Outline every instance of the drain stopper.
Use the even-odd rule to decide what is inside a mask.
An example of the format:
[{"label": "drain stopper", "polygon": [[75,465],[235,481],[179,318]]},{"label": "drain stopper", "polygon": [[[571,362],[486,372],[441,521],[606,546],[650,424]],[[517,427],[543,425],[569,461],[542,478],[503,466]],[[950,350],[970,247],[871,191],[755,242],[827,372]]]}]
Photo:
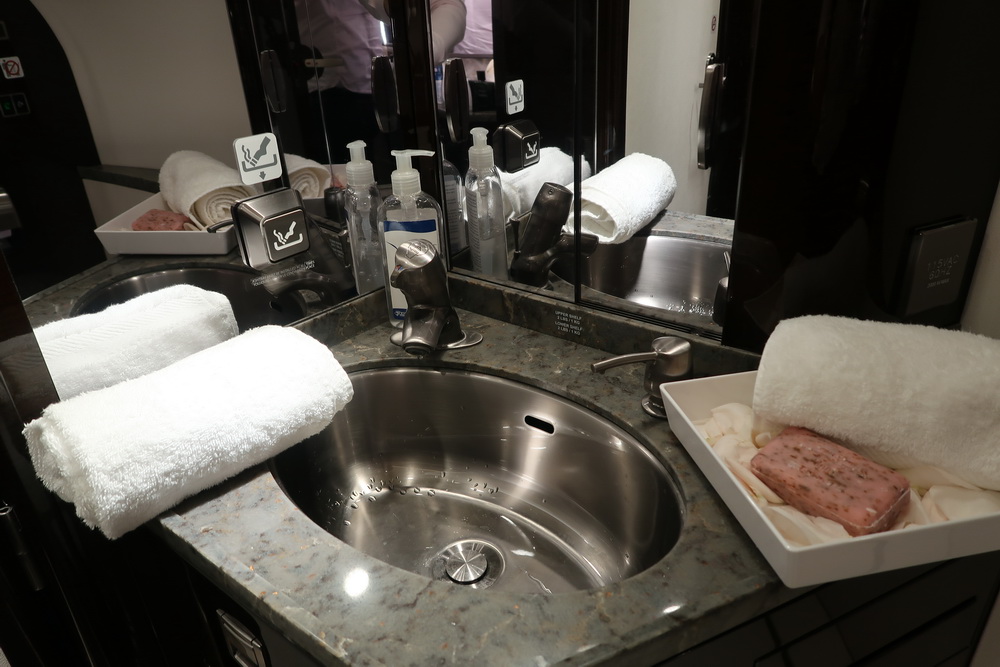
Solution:
[{"label": "drain stopper", "polygon": [[448,577],[456,583],[465,584],[471,584],[477,582],[485,575],[488,565],[486,557],[480,551],[462,549],[460,544],[448,549],[446,554],[447,558],[445,565],[445,570]]}]

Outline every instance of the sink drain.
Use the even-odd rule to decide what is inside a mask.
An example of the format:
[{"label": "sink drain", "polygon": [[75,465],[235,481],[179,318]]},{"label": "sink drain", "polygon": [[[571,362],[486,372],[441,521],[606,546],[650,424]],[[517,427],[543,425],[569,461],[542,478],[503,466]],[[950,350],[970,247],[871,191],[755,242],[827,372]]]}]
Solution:
[{"label": "sink drain", "polygon": [[456,542],[449,545],[432,558],[431,563],[432,576],[437,579],[469,586],[473,588],[486,588],[493,584],[504,570],[504,561],[498,548],[491,544],[481,540],[470,539]]}]

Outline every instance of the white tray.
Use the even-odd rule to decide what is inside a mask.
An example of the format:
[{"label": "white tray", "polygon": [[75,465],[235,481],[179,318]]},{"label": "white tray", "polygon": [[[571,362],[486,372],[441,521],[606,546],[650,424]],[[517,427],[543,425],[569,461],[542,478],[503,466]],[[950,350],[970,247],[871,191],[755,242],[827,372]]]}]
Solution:
[{"label": "white tray", "polygon": [[230,226],[216,233],[210,233],[202,231],[132,231],[131,226],[132,222],[146,212],[152,209],[168,210],[162,195],[158,193],[95,229],[95,232],[108,254],[192,255],[224,255],[235,247],[236,241],[234,227]]},{"label": "white tray", "polygon": [[803,547],[788,543],[754,502],[743,486],[699,434],[693,422],[710,417],[712,408],[732,402],[751,405],[756,371],[662,384],[660,388],[670,425],[672,430],[786,586],[795,588],[981,553],[1000,549],[1000,513],[858,537],[828,544]]}]

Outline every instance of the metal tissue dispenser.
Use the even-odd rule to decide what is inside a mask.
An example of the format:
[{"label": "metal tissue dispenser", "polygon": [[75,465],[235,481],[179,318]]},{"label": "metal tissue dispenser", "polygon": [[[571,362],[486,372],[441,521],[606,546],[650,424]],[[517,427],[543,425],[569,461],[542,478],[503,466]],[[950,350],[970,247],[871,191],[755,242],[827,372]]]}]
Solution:
[{"label": "metal tissue dispenser", "polygon": [[354,279],[346,264],[336,256],[314,219],[305,211],[300,194],[292,188],[283,188],[239,201],[232,206],[233,221],[241,255],[245,264],[262,274],[262,284],[274,297],[297,289],[316,293],[325,306],[335,305],[356,294]]},{"label": "metal tissue dispenser", "polygon": [[434,245],[427,241],[418,239],[401,243],[395,254],[396,267],[389,278],[391,285],[401,290],[406,298],[407,307],[402,330],[390,335],[391,342],[404,348],[407,353],[423,355],[436,350],[463,348],[478,344],[484,339],[480,333],[465,333],[462,329],[456,312],[451,304],[447,281],[447,271]]}]

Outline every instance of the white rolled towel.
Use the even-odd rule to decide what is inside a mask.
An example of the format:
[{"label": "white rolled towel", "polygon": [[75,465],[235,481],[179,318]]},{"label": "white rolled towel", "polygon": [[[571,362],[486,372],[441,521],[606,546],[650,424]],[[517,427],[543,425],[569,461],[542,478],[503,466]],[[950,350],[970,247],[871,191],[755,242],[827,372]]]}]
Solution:
[{"label": "white rolled towel", "polygon": [[649,223],[668,206],[677,189],[676,177],[667,163],[658,158],[640,153],[632,153],[582,182],[580,191],[581,205],[581,227],[583,232],[596,235],[601,243],[614,244],[625,242]]},{"label": "white rolled towel", "polygon": [[1000,489],[1000,341],[974,334],[919,325],[872,322],[832,316],[806,316],[781,321],[766,342],[757,374],[753,400],[754,415],[780,423],[804,427],[839,441],[882,464],[899,469],[925,464],[936,466],[983,488]]},{"label": "white rolled towel", "polygon": [[52,405],[23,429],[32,461],[44,485],[75,506],[78,516],[89,526],[98,528],[112,540],[148,521],[188,497],[269,458],[324,429],[354,395],[350,379],[327,347],[296,329],[265,325],[192,355],[159,371]]},{"label": "white rolled towel", "polygon": [[123,303],[110,306],[101,312],[66,318],[36,328],[34,333],[59,396],[63,401],[86,391],[104,388],[155,371],[191,354],[225,341],[238,334],[238,325],[227,296],[190,285],[176,285],[140,295]]},{"label": "white rolled towel", "polygon": [[256,194],[254,188],[243,183],[236,169],[200,152],[188,150],[183,150],[171,154],[162,165],[159,174],[159,183],[162,196],[171,210],[188,216],[205,227],[232,218],[231,208],[233,204]]},{"label": "white rolled towel", "polygon": [[325,190],[330,186],[331,176],[329,169],[310,159],[287,153],[284,156],[290,187],[298,191],[303,198],[319,198],[323,196]]},{"label": "white rolled towel", "polygon": [[[520,216],[530,210],[542,186],[548,182],[570,187],[574,181],[574,166],[572,157],[555,147],[545,147],[540,150],[539,161],[535,164],[513,173],[499,171],[504,201],[505,216],[508,218]],[[590,166],[584,160],[581,166],[583,179],[590,177]]]}]

